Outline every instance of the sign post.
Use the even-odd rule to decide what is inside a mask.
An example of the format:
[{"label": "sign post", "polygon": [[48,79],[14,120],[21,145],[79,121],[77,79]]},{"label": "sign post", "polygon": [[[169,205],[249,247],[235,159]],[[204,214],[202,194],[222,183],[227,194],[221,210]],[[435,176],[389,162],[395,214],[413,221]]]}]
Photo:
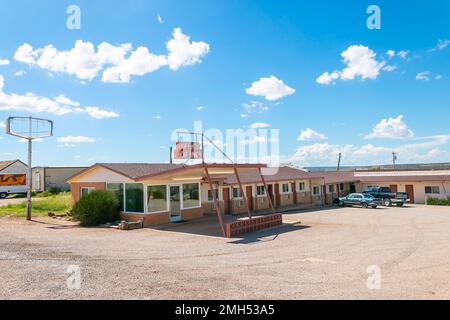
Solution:
[{"label": "sign post", "polygon": [[31,201],[32,185],[32,141],[35,139],[40,139],[53,136],[53,123],[51,120],[35,118],[31,117],[9,117],[7,120],[6,133],[10,135],[18,137],[27,140],[28,146],[28,167],[26,179],[27,188],[26,217],[29,222],[31,219],[31,209],[32,205]]}]

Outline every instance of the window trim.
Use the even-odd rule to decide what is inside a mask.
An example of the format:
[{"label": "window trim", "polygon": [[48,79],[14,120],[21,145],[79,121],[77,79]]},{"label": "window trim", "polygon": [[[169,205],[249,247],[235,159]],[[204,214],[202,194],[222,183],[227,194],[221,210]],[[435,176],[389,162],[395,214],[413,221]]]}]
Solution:
[{"label": "window trim", "polygon": [[118,184],[122,185],[123,194],[122,197],[123,207],[123,211],[120,211],[125,213],[126,212],[125,209],[125,183],[123,182],[106,182],[106,189],[104,190],[108,191],[108,185],[111,184]]},{"label": "window trim", "polygon": [[[212,203],[210,202],[214,202],[214,200],[212,196],[212,190],[208,188],[207,191],[207,202]],[[220,200],[219,193],[219,188],[213,188],[213,190],[217,192],[216,197],[219,202]],[[210,193],[211,195],[211,200],[209,197]]]},{"label": "window trim", "polygon": [[[265,197],[266,195],[266,190],[264,186],[265,185],[257,185],[256,188],[256,197]],[[263,188],[260,190],[263,190],[263,194],[258,194],[258,188]]]},{"label": "window trim", "polygon": [[[291,192],[291,187],[290,183],[282,183],[281,186],[281,194],[290,194]],[[288,191],[285,191],[283,190],[285,185],[287,185],[288,189],[287,187]]]},{"label": "window trim", "polygon": [[[148,184],[144,185],[145,189],[144,195],[145,197],[144,201],[145,207],[144,209],[145,213],[143,214],[158,214],[170,212],[170,201],[169,192],[170,192],[168,184]],[[148,203],[148,187],[152,187],[153,186],[165,186],[166,188],[166,210],[159,211],[149,212]]]},{"label": "window trim", "polygon": [[[332,194],[336,192],[336,188],[334,184],[329,184],[327,190],[329,194]],[[332,188],[333,190],[330,189]]]},{"label": "window trim", "polygon": [[[181,187],[181,205],[180,209],[181,211],[186,210],[188,210],[200,208],[202,207],[202,193],[201,186],[200,182],[193,182],[189,183],[185,183],[179,184]],[[198,206],[185,208],[184,205],[184,185],[188,185],[190,184],[198,184],[199,198],[198,200],[199,204]]]},{"label": "window trim", "polygon": [[[441,190],[439,186],[426,186],[424,187],[425,191],[424,189],[426,195],[434,195],[441,194]],[[427,193],[427,188],[430,188],[432,192],[431,193]],[[434,190],[432,189],[437,188],[438,192],[433,192]]]},{"label": "window trim", "polygon": [[[131,182],[125,182],[124,185],[124,213],[140,215],[144,215],[147,213],[145,213],[147,209],[146,206],[146,198],[145,186],[143,183]],[[143,212],[137,212],[127,211],[126,204],[126,185],[129,184],[138,184],[142,185],[143,189],[142,188],[143,196]]]},{"label": "window trim", "polygon": [[[232,199],[241,200],[243,200],[243,191],[241,190],[240,189],[240,187],[232,187],[232,191],[231,194],[232,192],[231,196],[232,194]],[[241,191],[240,192],[241,196],[235,197],[234,196],[234,189],[239,189]]]},{"label": "window trim", "polygon": [[[301,192],[306,192],[306,183],[304,181],[300,181],[299,183],[298,181],[298,191]],[[301,187],[303,184],[303,188]]]},{"label": "window trim", "polygon": [[83,189],[88,190],[88,191],[87,195],[91,194],[89,193],[96,190],[96,188],[94,187],[85,187],[81,186],[80,189],[80,200],[83,196]]},{"label": "window trim", "polygon": [[[321,194],[321,189],[320,191],[321,187],[319,186],[312,186],[312,195],[315,196],[320,196]],[[314,191],[317,187],[318,193],[315,193]]]}]

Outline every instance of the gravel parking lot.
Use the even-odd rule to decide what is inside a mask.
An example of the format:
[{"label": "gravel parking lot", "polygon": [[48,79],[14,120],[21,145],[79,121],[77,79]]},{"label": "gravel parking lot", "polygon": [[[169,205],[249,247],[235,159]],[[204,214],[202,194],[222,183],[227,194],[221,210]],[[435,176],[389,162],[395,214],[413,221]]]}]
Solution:
[{"label": "gravel parking lot", "polygon": [[[286,214],[284,218],[285,225],[279,228],[252,234],[236,239],[225,239],[218,236],[218,226],[214,215],[201,220],[158,229],[143,229],[130,232],[98,228],[86,229],[77,227],[73,223],[42,218],[30,223],[20,219],[0,218],[0,299],[41,298],[56,299],[179,299],[394,299],[450,299],[450,208],[440,207],[410,206],[403,208],[362,209],[358,208],[335,208]],[[81,289],[68,289],[68,266],[80,267]],[[366,271],[371,272],[379,268],[381,279],[379,289],[367,289],[367,279],[375,275]]]}]

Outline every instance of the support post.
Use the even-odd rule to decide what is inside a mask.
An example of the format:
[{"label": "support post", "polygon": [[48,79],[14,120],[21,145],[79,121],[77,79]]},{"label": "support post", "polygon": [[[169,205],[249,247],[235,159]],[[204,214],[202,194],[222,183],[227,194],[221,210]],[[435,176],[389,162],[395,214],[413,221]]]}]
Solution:
[{"label": "support post", "polygon": [[245,203],[248,215],[250,219],[252,219],[252,215],[251,214],[249,200],[246,194],[246,190],[244,190],[239,176],[237,168],[234,168],[235,175],[237,179],[239,186],[240,189],[242,193],[243,199]]},{"label": "support post", "polygon": [[265,189],[266,195],[269,201],[270,207],[272,211],[273,214],[275,214],[275,211],[271,196],[270,196],[268,188],[263,175],[262,172],[261,168],[259,168],[259,173]]},{"label": "support post", "polygon": [[205,167],[205,171],[210,189],[212,194],[212,196],[216,210],[217,215],[220,226],[221,229],[224,237],[226,237],[226,232],[225,230],[221,212],[218,200],[214,191],[213,185],[207,167]]},{"label": "support post", "polygon": [[32,138],[28,139],[28,168],[26,180],[27,184],[27,192],[26,213],[26,219],[31,222],[31,205],[32,207],[31,200],[32,179]]}]

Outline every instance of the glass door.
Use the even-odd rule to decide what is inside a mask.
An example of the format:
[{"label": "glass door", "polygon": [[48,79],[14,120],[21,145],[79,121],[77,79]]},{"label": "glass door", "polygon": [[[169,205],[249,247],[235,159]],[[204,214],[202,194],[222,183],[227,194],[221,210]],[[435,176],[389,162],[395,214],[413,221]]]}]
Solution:
[{"label": "glass door", "polygon": [[181,221],[181,187],[177,185],[178,186],[170,186],[170,221],[173,222]]}]

